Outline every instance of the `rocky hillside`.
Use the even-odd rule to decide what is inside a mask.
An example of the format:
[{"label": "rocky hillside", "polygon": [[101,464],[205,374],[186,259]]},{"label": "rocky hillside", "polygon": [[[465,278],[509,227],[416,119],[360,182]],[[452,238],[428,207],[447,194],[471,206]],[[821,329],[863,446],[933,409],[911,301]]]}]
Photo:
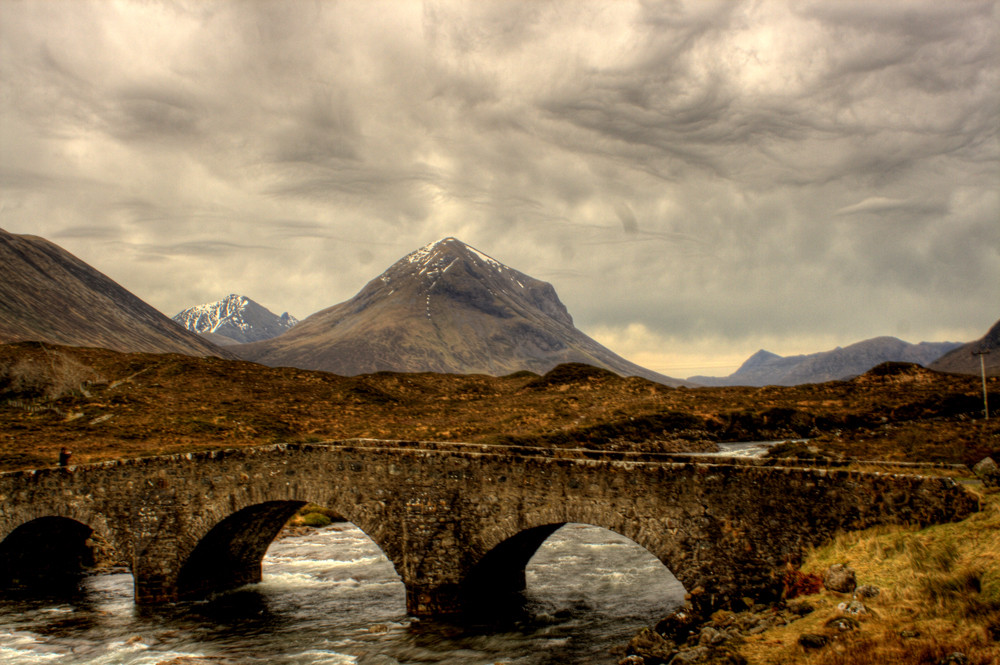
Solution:
[{"label": "rocky hillside", "polygon": [[208,339],[217,345],[227,345],[267,340],[286,332],[297,324],[298,320],[286,312],[279,316],[244,295],[231,294],[222,300],[188,308],[175,315],[172,319],[189,330],[206,336],[211,335]]},{"label": "rocky hillside", "polygon": [[574,327],[573,320],[551,285],[506,266],[454,238],[446,238],[409,254],[372,281],[351,299],[310,316],[290,331],[272,340],[232,347],[235,354],[262,364],[322,370],[349,376],[381,371],[480,374],[499,376],[525,370],[543,374],[560,363],[576,362],[604,368],[625,376],[634,375],[670,385],[681,383],[622,359]]},{"label": "rocky hillside", "polygon": [[819,353],[784,357],[764,350],[759,351],[746,360],[737,371],[726,377],[691,376],[688,380],[699,385],[710,386],[750,386],[783,385],[788,386],[847,379],[861,374],[884,362],[904,362],[927,366],[946,353],[960,345],[952,342],[911,344],[893,337],[877,337],[845,347]]},{"label": "rocky hillside", "polygon": [[173,352],[197,356],[230,356],[225,351],[183,328],[109,278],[53,243],[39,237],[12,234],[0,229],[0,342],[31,340],[67,345],[98,347],[121,351]]},{"label": "rocky hillside", "polygon": [[959,347],[943,356],[931,365],[933,369],[944,372],[971,374],[980,374],[982,370],[980,358],[973,352],[986,351],[990,352],[983,357],[987,376],[1000,376],[1000,320],[981,338]]}]

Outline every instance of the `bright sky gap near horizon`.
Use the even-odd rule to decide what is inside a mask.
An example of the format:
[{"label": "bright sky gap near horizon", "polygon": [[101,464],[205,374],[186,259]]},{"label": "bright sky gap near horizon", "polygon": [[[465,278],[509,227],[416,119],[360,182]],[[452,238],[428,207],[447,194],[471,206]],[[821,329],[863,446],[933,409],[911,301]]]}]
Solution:
[{"label": "bright sky gap near horizon", "polygon": [[349,298],[399,258],[434,240],[452,235],[521,272],[552,283],[580,329],[633,362],[671,376],[726,375],[760,347],[782,355],[822,351],[882,334],[916,341],[973,341],[1000,317],[1000,1],[892,0],[596,2],[578,1],[221,1],[0,0],[0,229],[47,237],[167,314],[238,292],[269,308],[301,318]]}]

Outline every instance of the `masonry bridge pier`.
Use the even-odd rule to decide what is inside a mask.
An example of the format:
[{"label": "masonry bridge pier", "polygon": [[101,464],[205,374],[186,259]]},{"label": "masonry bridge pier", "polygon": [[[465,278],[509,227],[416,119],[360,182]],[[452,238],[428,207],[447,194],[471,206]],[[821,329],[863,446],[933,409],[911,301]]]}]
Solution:
[{"label": "masonry bridge pier", "polygon": [[389,558],[405,585],[408,612],[421,617],[457,613],[477,603],[499,603],[503,596],[524,588],[526,564],[545,539],[566,522],[609,528],[642,546],[664,563],[703,607],[723,606],[746,595],[762,599],[776,592],[780,573],[788,563],[797,564],[806,547],[821,543],[840,531],[887,523],[930,523],[958,519],[977,509],[977,501],[951,479],[704,461],[677,461],[665,456],[471,445],[357,440],[323,444],[291,444],[146,458],[0,474],[0,588],[26,590],[61,578],[91,564],[91,535],[100,535],[131,568],[137,604],[154,604],[193,598],[260,580],[262,556],[287,519],[307,501],[327,506],[363,530]]}]

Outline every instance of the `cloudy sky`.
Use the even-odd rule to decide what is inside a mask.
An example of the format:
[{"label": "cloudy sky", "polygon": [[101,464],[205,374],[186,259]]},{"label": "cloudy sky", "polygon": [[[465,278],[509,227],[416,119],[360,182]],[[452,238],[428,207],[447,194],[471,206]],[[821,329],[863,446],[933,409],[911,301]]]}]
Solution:
[{"label": "cloudy sky", "polygon": [[783,355],[824,350],[882,334],[913,341],[968,341],[981,336],[1000,315],[1000,1],[710,1],[395,1],[154,2],[0,0],[0,229],[44,236],[69,250],[167,314],[235,292],[300,318],[348,298],[404,254],[449,235],[553,285],[582,330],[633,361],[673,376],[728,373],[760,347]]}]

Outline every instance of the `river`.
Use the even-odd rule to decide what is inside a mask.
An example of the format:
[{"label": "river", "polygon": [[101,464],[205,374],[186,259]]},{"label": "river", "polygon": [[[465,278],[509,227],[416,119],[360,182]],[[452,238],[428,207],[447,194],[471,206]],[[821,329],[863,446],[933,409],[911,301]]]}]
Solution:
[{"label": "river", "polygon": [[504,625],[475,626],[416,619],[406,615],[404,589],[390,562],[370,539],[352,524],[337,524],[299,536],[281,538],[271,545],[264,560],[263,581],[202,601],[149,610],[136,608],[132,601],[132,577],[126,573],[95,575],[85,579],[77,596],[67,599],[0,600],[0,662],[10,665],[44,664],[117,665],[156,665],[180,658],[205,657],[220,665],[381,665],[414,664],[485,665],[614,664],[621,656],[611,652],[622,647],[639,628],[652,624],[681,604],[685,590],[656,558],[631,541],[606,530],[571,523],[550,536],[528,565],[525,615]]}]

